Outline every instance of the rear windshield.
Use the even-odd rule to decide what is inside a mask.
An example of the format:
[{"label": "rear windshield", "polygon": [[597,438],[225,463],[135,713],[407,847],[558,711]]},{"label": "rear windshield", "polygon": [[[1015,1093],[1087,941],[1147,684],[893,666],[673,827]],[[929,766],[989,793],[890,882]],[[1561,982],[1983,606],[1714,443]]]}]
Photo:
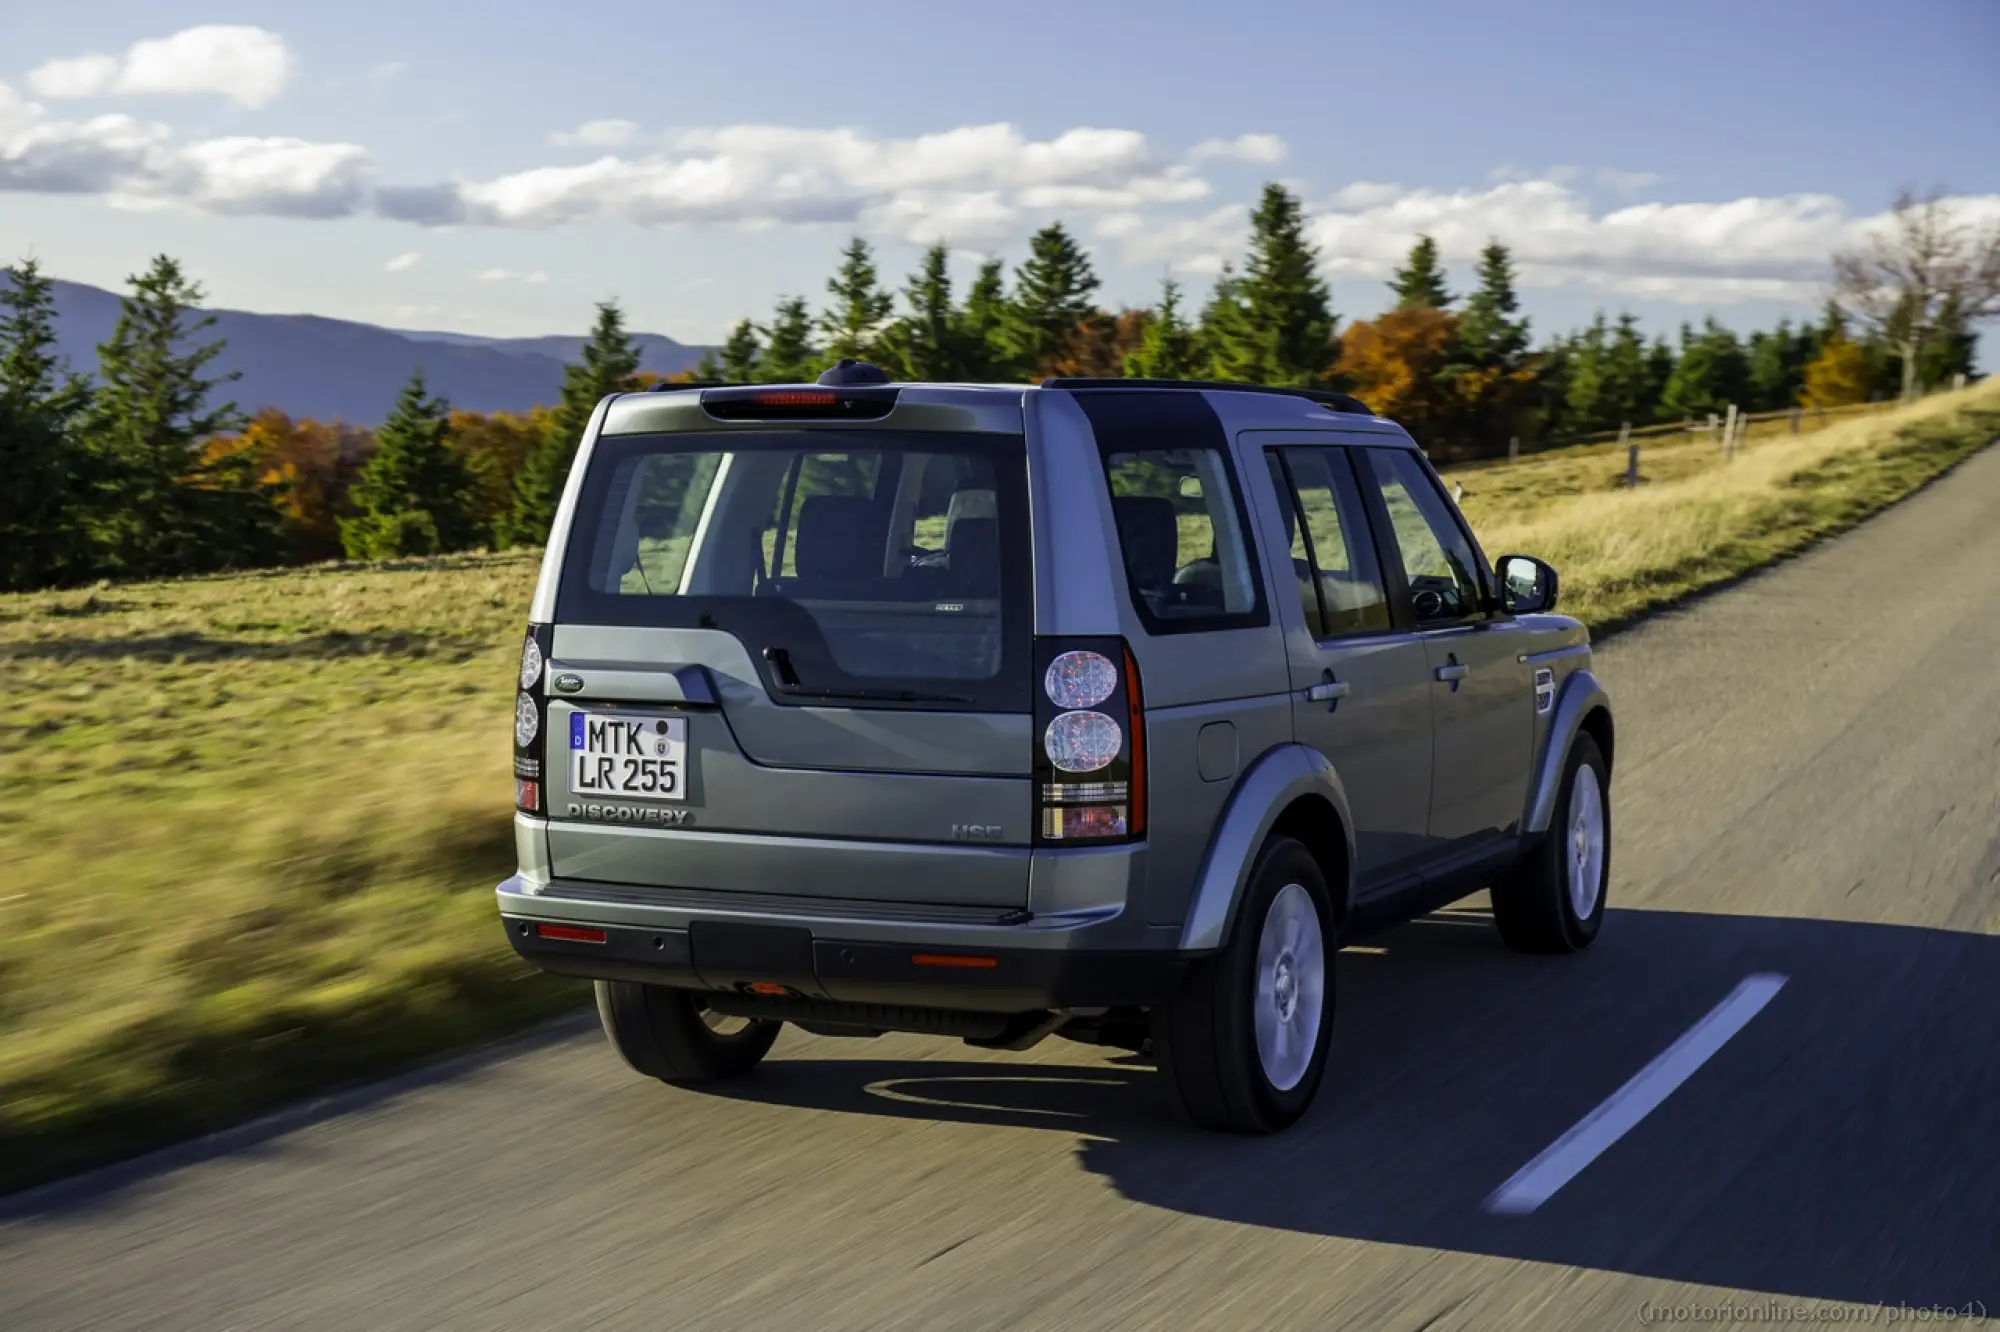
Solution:
[{"label": "rear windshield", "polygon": [[599,441],[580,495],[558,593],[558,618],[573,623],[721,629],[741,639],[775,691],[845,706],[839,694],[882,696],[857,702],[979,710],[1028,710],[1030,565],[1023,440],[1018,436],[798,430],[607,437]]}]

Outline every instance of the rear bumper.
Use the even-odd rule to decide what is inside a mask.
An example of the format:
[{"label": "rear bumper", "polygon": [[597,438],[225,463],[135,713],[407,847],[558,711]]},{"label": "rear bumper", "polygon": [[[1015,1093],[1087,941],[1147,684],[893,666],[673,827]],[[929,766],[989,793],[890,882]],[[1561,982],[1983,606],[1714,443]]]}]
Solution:
[{"label": "rear bumper", "polygon": [[1178,951],[1178,929],[1140,925],[1114,907],[1030,917],[1027,912],[885,910],[878,904],[772,899],[754,903],[723,894],[607,892],[601,886],[552,882],[532,890],[516,875],[496,892],[508,940],[520,957],[545,971],[597,980],[623,980],[693,989],[745,992],[752,986],[780,986],[792,996],[831,1002],[1001,1013],[1155,1004],[1172,994],[1197,956]]}]

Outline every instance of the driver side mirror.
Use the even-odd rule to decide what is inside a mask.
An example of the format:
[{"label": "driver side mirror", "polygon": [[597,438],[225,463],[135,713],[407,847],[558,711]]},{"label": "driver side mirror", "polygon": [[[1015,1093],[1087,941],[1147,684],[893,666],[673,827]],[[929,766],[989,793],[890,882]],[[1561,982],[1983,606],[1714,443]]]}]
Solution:
[{"label": "driver side mirror", "polygon": [[1513,554],[1504,556],[1497,562],[1496,569],[1501,585],[1504,608],[1512,614],[1529,614],[1550,611],[1556,605],[1559,587],[1558,575],[1550,565],[1532,556]]}]

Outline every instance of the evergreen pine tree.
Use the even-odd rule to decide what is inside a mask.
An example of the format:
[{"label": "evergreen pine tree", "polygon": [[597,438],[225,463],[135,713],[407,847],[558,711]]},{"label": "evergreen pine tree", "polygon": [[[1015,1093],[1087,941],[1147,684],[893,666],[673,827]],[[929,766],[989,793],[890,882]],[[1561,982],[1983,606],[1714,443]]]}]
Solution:
[{"label": "evergreen pine tree", "polygon": [[517,475],[512,508],[495,534],[500,543],[538,545],[545,541],[582,437],[599,402],[608,395],[635,390],[641,353],[625,329],[621,310],[615,302],[598,303],[596,321],[578,362],[567,365],[559,403],[550,419],[548,429]]},{"label": "evergreen pine tree", "polygon": [[1232,382],[1255,382],[1262,371],[1261,345],[1253,334],[1241,294],[1242,279],[1232,263],[1225,261],[1199,316],[1197,334],[1203,377]]},{"label": "evergreen pine tree", "polygon": [[1161,303],[1146,324],[1141,345],[1124,359],[1123,374],[1132,378],[1174,379],[1197,378],[1200,373],[1200,347],[1195,331],[1180,314],[1180,285],[1170,277],[1163,280]]},{"label": "evergreen pine tree", "polygon": [[1517,317],[1519,305],[1510,253],[1497,239],[1482,249],[1478,286],[1466,301],[1451,340],[1451,358],[1441,375],[1462,405],[1472,453],[1497,455],[1508,439],[1526,432],[1536,392],[1536,378],[1529,358],[1529,320]]},{"label": "evergreen pine tree", "polygon": [[1666,422],[1674,419],[1664,402],[1667,385],[1671,382],[1677,363],[1676,353],[1663,337],[1656,337],[1647,350],[1645,380],[1639,408],[1645,418],[1658,422]]},{"label": "evergreen pine tree", "polygon": [[927,249],[921,268],[910,279],[903,296],[910,312],[886,332],[882,340],[882,363],[892,376],[906,380],[938,382],[958,380],[967,377],[966,330],[953,304],[947,247],[940,244]]},{"label": "evergreen pine tree", "polygon": [[1604,315],[1600,310],[1585,331],[1573,342],[1569,359],[1563,416],[1566,433],[1583,434],[1605,429],[1611,412],[1608,406],[1610,331]]},{"label": "evergreen pine tree", "polygon": [[1794,402],[1803,384],[1803,359],[1800,355],[1801,342],[1794,337],[1788,317],[1781,320],[1774,330],[1753,332],[1748,343],[1748,399],[1744,405],[1747,410],[1759,412],[1782,410]]},{"label": "evergreen pine tree", "polygon": [[356,516],[340,519],[341,542],[349,558],[381,559],[413,555],[429,555],[462,549],[477,541],[473,479],[462,458],[450,446],[449,404],[429,395],[423,371],[418,368],[405,385],[388,420],[375,432],[376,450],[363,467],[348,495]]},{"label": "evergreen pine tree", "polygon": [[1530,320],[1516,318],[1519,306],[1510,251],[1496,240],[1484,247],[1478,271],[1479,285],[1467,300],[1460,320],[1459,339],[1467,359],[1476,367],[1510,371],[1522,365],[1530,343]]},{"label": "evergreen pine tree", "polygon": [[6,286],[0,290],[0,590],[25,590],[73,580],[89,570],[89,549],[83,508],[88,480],[75,430],[90,393],[86,382],[70,374],[57,349],[53,287],[32,258],[4,271]]},{"label": "evergreen pine tree", "polygon": [[718,370],[720,378],[733,383],[748,383],[754,380],[761,350],[757,328],[750,319],[745,318],[733,327],[721,349]]},{"label": "evergreen pine tree", "polygon": [[1223,377],[1282,386],[1309,386],[1325,382],[1339,351],[1327,287],[1317,274],[1317,249],[1306,239],[1304,212],[1299,200],[1280,184],[1267,184],[1253,216],[1250,248],[1242,276],[1221,281],[1210,307],[1215,321],[1203,320],[1214,360]]},{"label": "evergreen pine tree", "polygon": [[1094,312],[1093,296],[1099,285],[1087,255],[1058,221],[1038,231],[1031,239],[1029,259],[1016,271],[1013,295],[1006,307],[1002,339],[1018,373],[1038,378],[1050,362],[1062,354],[1084,317]]},{"label": "evergreen pine tree", "polygon": [[835,302],[820,318],[820,327],[828,339],[823,353],[828,364],[844,357],[870,361],[875,357],[877,340],[895,305],[892,294],[881,288],[871,248],[865,240],[856,235],[843,250],[840,270],[826,285]]},{"label": "evergreen pine tree", "polygon": [[1397,297],[1397,309],[1447,309],[1455,298],[1447,291],[1438,248],[1433,238],[1422,234],[1411,249],[1406,265],[1396,271],[1390,285]]},{"label": "evergreen pine tree", "polygon": [[992,258],[983,262],[974,281],[968,290],[961,320],[961,333],[967,378],[977,381],[1008,378],[1011,372],[1004,341],[1007,301],[1003,260]]},{"label": "evergreen pine tree", "polygon": [[1709,317],[1699,337],[1684,326],[1682,354],[1663,395],[1663,407],[1668,419],[1705,418],[1709,413],[1724,414],[1730,402],[1742,407],[1748,402],[1748,364],[1736,335]]},{"label": "evergreen pine tree", "polygon": [[106,566],[124,574],[166,575],[275,562],[286,548],[281,515],[252,473],[253,459],[239,452],[204,458],[199,447],[208,438],[237,429],[244,423],[233,402],[211,405],[210,394],[239,375],[209,377],[207,370],[224,349],[222,341],[199,341],[216,319],[196,312],[203,293],[171,257],[160,255],[145,273],[134,276],[111,338],[99,347],[99,383],[89,410],[88,436],[105,494],[97,523],[100,552]]},{"label": "evergreen pine tree", "polygon": [[1576,366],[1578,339],[1573,335],[1554,339],[1533,356],[1533,385],[1530,395],[1534,420],[1530,430],[1537,438],[1560,439],[1576,433],[1570,422],[1567,401]]},{"label": "evergreen pine tree", "polygon": [[773,383],[811,382],[816,376],[820,355],[812,340],[813,322],[804,297],[782,299],[777,306],[772,323],[761,330],[764,346],[753,377],[760,382]]},{"label": "evergreen pine tree", "polygon": [[1606,352],[1604,364],[1604,388],[1600,404],[1600,429],[1613,429],[1623,424],[1644,424],[1654,414],[1654,402],[1648,398],[1648,367],[1646,346],[1637,326],[1637,318],[1629,313],[1621,313]]}]

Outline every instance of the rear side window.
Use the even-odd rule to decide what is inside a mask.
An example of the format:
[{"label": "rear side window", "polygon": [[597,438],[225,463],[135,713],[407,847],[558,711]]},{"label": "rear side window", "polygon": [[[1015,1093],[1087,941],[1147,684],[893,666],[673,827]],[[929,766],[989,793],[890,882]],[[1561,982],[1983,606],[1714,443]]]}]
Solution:
[{"label": "rear side window", "polygon": [[781,649],[791,680],[775,664],[767,683],[809,694],[848,691],[897,695],[879,701],[946,704],[973,710],[1026,710],[1030,625],[1024,447],[1019,436],[916,435],[909,432],[781,431],[604,438],[592,454],[566,551],[556,614],[573,623],[721,629],[735,635],[761,664],[767,649]]},{"label": "rear side window", "polygon": [[1141,609],[1159,629],[1222,628],[1256,614],[1262,608],[1256,573],[1247,556],[1241,512],[1225,459],[1219,449],[1187,449],[1108,454],[1105,463],[1128,580]]},{"label": "rear side window", "polygon": [[1232,469],[1226,435],[1216,414],[1201,392],[1120,388],[1077,391],[1074,398],[1090,423],[1104,467],[1122,558],[1134,608],[1144,628],[1153,635],[1260,627],[1271,622],[1260,573],[1248,537],[1248,515]]}]

